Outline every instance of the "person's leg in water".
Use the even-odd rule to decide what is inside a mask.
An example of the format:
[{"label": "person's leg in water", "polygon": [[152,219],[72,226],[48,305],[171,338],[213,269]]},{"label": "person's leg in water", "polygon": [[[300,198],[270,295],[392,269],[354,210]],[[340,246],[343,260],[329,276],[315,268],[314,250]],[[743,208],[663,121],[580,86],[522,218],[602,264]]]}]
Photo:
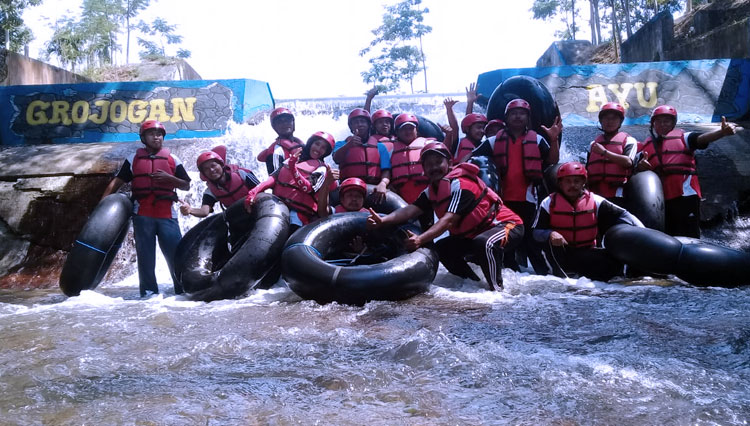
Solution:
[{"label": "person's leg in water", "polygon": [[133,218],[133,227],[136,250],[139,280],[140,296],[145,297],[148,291],[158,295],[159,291],[155,274],[155,251],[157,226],[154,218],[136,215]]},{"label": "person's leg in water", "polygon": [[462,278],[468,278],[478,282],[480,279],[467,263],[465,256],[469,251],[471,247],[471,240],[465,238],[454,236],[449,236],[436,242],[435,247],[439,255],[440,262],[444,265],[449,272]]},{"label": "person's leg in water", "polygon": [[503,287],[503,282],[502,273],[504,253],[505,249],[512,250],[518,246],[523,239],[524,231],[524,225],[518,225],[514,226],[503,222],[480,234],[472,240],[472,251],[474,260],[480,265],[490,289],[500,291]]},{"label": "person's leg in water", "polygon": [[178,245],[182,237],[177,219],[155,219],[158,220],[157,234],[159,245],[167,263],[173,283],[175,294],[182,294],[184,291],[179,281],[176,276],[174,269],[174,259]]}]

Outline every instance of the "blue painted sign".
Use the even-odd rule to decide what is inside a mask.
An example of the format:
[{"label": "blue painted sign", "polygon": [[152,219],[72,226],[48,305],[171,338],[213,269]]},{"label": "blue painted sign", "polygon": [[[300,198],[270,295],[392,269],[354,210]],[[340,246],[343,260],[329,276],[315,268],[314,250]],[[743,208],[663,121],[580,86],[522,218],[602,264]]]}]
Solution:
[{"label": "blue painted sign", "polygon": [[167,128],[167,139],[216,137],[223,134],[230,120],[240,123],[247,122],[255,116],[273,108],[275,104],[268,83],[249,79],[227,80],[196,80],[38,85],[0,87],[0,144],[7,145],[137,141],[139,126],[144,120],[160,120]]},{"label": "blue painted sign", "polygon": [[480,74],[477,81],[477,91],[480,96],[479,103],[485,105],[496,87],[508,78],[517,75],[526,75],[540,80],[549,90],[557,102],[565,125],[578,126],[598,126],[598,112],[604,103],[613,101],[621,103],[626,109],[625,125],[649,124],[651,110],[659,105],[668,104],[677,108],[679,123],[719,122],[724,115],[731,121],[746,117],[750,111],[750,59],[715,59],[708,60],[587,65],[496,70]]}]

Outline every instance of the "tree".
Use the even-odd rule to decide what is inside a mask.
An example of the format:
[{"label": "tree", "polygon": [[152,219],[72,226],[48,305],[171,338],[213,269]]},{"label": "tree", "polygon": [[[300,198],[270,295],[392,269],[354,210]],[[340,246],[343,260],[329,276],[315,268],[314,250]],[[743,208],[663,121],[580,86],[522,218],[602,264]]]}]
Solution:
[{"label": "tree", "polygon": [[531,9],[534,19],[548,20],[556,16],[561,15],[562,19],[565,24],[565,30],[555,32],[556,36],[563,40],[575,40],[576,34],[578,30],[575,19],[580,14],[576,6],[575,0],[535,0]]},{"label": "tree", "polygon": [[[138,25],[138,29],[145,34],[156,38],[156,41],[138,37],[138,43],[144,49],[138,54],[142,59],[160,57],[166,57],[166,45],[178,44],[182,42],[182,36],[174,33],[177,25],[170,25],[162,18],[157,18],[150,24],[140,20]],[[178,54],[179,57],[186,58],[190,56],[190,51],[183,49],[179,49]]]},{"label": "tree", "polygon": [[[368,47],[359,52],[360,56],[365,56],[375,48],[380,46],[379,53],[369,59],[370,69],[361,73],[366,83],[374,83],[383,85],[387,91],[395,90],[403,79],[408,80],[413,94],[413,80],[420,70],[424,73],[424,91],[428,92],[426,65],[422,42],[422,37],[431,32],[432,28],[423,23],[425,14],[430,12],[428,8],[421,9],[421,0],[404,0],[397,4],[386,8],[386,12],[383,16],[383,24],[371,32],[376,36]],[[418,47],[411,43],[418,40]]]},{"label": "tree", "polygon": [[131,36],[131,29],[134,27],[131,23],[131,19],[135,18],[143,10],[150,4],[150,0],[125,0],[124,16],[126,31],[126,63],[129,63],[130,40]]},{"label": "tree", "polygon": [[84,33],[77,28],[78,24],[71,18],[63,18],[57,21],[55,31],[51,39],[45,45],[45,55],[48,60],[52,54],[56,56],[63,67],[70,66],[72,72],[76,72],[76,65],[82,62],[86,56],[85,49],[86,39]]},{"label": "tree", "polygon": [[7,40],[11,51],[18,52],[33,39],[33,35],[30,29],[24,23],[22,17],[23,12],[27,7],[36,6],[40,4],[43,0],[0,0],[0,30],[2,30],[1,38],[4,46]]}]

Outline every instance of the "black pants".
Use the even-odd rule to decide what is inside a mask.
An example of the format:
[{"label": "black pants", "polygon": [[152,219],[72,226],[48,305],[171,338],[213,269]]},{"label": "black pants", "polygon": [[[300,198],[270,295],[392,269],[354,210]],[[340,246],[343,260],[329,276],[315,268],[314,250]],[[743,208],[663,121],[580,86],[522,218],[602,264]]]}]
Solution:
[{"label": "black pants", "polygon": [[471,239],[457,236],[450,236],[437,242],[436,247],[441,261],[448,271],[459,277],[480,280],[467,263],[467,259],[473,263],[479,264],[491,290],[498,290],[503,287],[502,270],[503,266],[504,250],[512,250],[522,241],[524,233],[524,225],[518,225],[508,230],[505,223],[501,223]]},{"label": "black pants", "polygon": [[700,198],[696,195],[684,196],[665,201],[665,228],[667,234],[674,236],[683,236],[695,238],[700,238],[700,230],[699,226],[700,214]]},{"label": "black pants", "polygon": [[603,281],[607,281],[616,276],[623,276],[624,265],[612,257],[602,248],[573,248],[568,246],[556,247],[546,244],[544,251],[545,255],[553,270],[554,275],[561,277],[565,277],[576,274],[580,276],[585,276],[591,279]]},{"label": "black pants", "polygon": [[546,275],[550,273],[549,269],[542,255],[540,247],[533,240],[531,231],[536,215],[537,208],[535,204],[524,201],[508,201],[504,203],[523,220],[524,227],[529,231],[524,234],[523,241],[519,245],[517,254],[516,249],[506,250],[505,262],[505,266],[518,271],[519,269],[519,263],[526,266],[527,265],[525,257],[527,257],[536,274],[542,275]]}]

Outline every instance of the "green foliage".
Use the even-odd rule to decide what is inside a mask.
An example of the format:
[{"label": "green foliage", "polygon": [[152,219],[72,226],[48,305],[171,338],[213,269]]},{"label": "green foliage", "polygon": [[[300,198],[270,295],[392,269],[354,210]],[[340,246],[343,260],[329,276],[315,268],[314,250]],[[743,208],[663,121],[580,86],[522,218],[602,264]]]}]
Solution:
[{"label": "green foliage", "polygon": [[23,11],[28,7],[40,5],[43,0],[0,0],[0,40],[2,40],[2,47],[5,47],[5,32],[9,30],[10,42],[10,50],[18,52],[34,38],[32,32],[24,23],[22,17]]},{"label": "green foliage", "polygon": [[[614,4],[617,17],[617,27],[622,30],[630,25],[635,31],[654,17],[657,13],[667,10],[673,13],[683,10],[685,0],[601,0],[593,3],[598,7],[599,21],[612,27],[612,8]],[[564,40],[573,38],[579,29],[574,24],[575,18],[579,16],[575,0],[534,0],[531,10],[535,19],[544,20],[549,20],[559,17],[566,24],[566,28],[556,32],[557,36]],[[704,3],[708,0],[693,0],[694,5]],[[628,14],[626,15],[624,2],[627,2],[627,8]],[[583,2],[579,0],[579,4]]]},{"label": "green foliage", "polygon": [[[142,58],[167,57],[166,46],[171,45],[182,43],[182,36],[174,33],[176,29],[176,25],[170,25],[162,18],[157,18],[150,24],[140,20],[137,27],[143,34],[152,37],[148,38],[138,37],[138,43],[142,48],[138,55]],[[180,48],[177,52],[177,56],[181,58],[188,58],[192,53],[188,50]]]},{"label": "green foliage", "polygon": [[[424,63],[424,54],[421,48],[421,38],[432,31],[431,27],[424,24],[424,14],[428,13],[429,9],[420,9],[421,0],[404,0],[397,4],[386,8],[382,25],[372,31],[375,36],[368,47],[359,52],[361,57],[373,53],[368,61],[371,69],[361,72],[364,82],[377,84],[384,90],[380,92],[387,92],[397,90],[403,80],[409,81],[413,94],[413,79],[421,71],[427,72]],[[413,44],[419,40],[419,47]]]},{"label": "green foliage", "polygon": [[574,0],[535,0],[532,6],[531,10],[533,14],[533,18],[539,20],[549,20],[554,18],[559,15],[562,21],[565,25],[564,29],[555,31],[555,36],[562,40],[574,40],[579,29],[576,23],[576,19],[580,14],[577,6]]}]

